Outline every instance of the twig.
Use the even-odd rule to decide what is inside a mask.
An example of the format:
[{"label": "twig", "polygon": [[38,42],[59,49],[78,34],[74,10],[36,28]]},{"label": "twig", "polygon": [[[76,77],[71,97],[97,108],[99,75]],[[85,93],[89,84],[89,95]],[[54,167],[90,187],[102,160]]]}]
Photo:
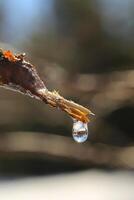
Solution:
[{"label": "twig", "polygon": [[90,114],[93,114],[90,110],[80,105],[75,103],[72,101],[67,100],[58,94],[58,92],[54,91],[55,92],[50,92],[45,86],[45,85],[38,75],[36,70],[34,66],[28,62],[24,60],[24,58],[25,54],[14,55],[9,51],[5,51],[1,50],[0,53],[0,82],[1,86],[3,86],[12,90],[14,90],[24,93],[22,94],[27,94],[36,98],[38,98],[42,100],[46,103],[54,107],[59,108],[67,113],[72,117],[85,123],[89,122],[89,118]]}]

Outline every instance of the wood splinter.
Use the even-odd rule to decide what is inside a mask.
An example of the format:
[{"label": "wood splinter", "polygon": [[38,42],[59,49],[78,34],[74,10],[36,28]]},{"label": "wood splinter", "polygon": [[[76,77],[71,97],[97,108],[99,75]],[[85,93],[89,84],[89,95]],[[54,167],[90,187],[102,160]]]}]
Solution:
[{"label": "wood splinter", "polygon": [[6,88],[20,92],[24,94],[27,94],[33,97],[40,99],[46,103],[54,107],[59,108],[67,113],[72,117],[77,120],[81,121],[85,123],[89,122],[90,118],[91,117],[89,116],[94,114],[88,109],[72,101],[67,100],[58,94],[58,92],[54,91],[55,92],[50,92],[46,87],[42,80],[40,78],[34,66],[28,62],[24,59],[25,55],[25,54],[14,55],[10,50],[6,51],[0,50],[0,85]]}]

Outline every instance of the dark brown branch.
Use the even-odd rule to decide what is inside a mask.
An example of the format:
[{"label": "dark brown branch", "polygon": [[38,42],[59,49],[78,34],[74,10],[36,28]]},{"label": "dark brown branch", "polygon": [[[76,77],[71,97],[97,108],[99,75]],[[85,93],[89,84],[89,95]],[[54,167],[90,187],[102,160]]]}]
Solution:
[{"label": "dark brown branch", "polygon": [[15,90],[22,93],[27,94],[33,97],[38,98],[42,100],[46,103],[54,107],[57,107],[69,114],[72,117],[85,123],[89,121],[89,115],[93,113],[88,109],[80,105],[75,103],[72,101],[67,100],[58,94],[56,91],[52,92],[48,91],[43,82],[40,78],[34,66],[28,62],[24,60],[24,54],[17,55],[13,55],[10,51],[5,51],[5,52],[1,50],[0,53],[0,82],[1,86],[3,86],[12,90]]}]

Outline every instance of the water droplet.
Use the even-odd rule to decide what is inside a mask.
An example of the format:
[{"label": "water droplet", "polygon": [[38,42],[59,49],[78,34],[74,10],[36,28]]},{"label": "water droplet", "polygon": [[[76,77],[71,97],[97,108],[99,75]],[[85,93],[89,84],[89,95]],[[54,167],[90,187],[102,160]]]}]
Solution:
[{"label": "water droplet", "polygon": [[74,119],[73,122],[73,127],[72,134],[73,138],[76,142],[81,143],[86,141],[88,137],[88,128],[87,123],[84,123],[80,121]]}]

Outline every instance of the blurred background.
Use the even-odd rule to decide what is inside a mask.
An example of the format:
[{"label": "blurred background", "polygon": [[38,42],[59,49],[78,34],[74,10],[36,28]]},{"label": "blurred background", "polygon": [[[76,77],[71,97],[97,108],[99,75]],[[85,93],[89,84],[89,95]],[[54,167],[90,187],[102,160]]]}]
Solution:
[{"label": "blurred background", "polygon": [[[123,199],[119,194],[124,196],[124,199],[134,199],[134,190],[131,188],[134,183],[134,127],[133,123],[134,117],[134,14],[134,1],[132,0],[63,0],[14,0],[10,1],[6,0],[0,0],[0,47],[5,50],[9,49],[17,53],[26,53],[26,58],[35,65],[40,76],[49,90],[57,90],[62,96],[75,101],[91,109],[96,115],[92,118],[89,124],[89,137],[87,142],[83,144],[77,144],[72,137],[72,120],[64,113],[58,110],[52,108],[37,100],[22,95],[18,93],[0,88],[0,185],[5,185],[5,190],[0,188],[1,194],[5,194],[8,190],[7,183],[14,183],[14,187],[10,189],[15,191],[13,200],[17,194],[17,180],[22,181],[21,190],[21,194],[26,193],[27,183],[31,191],[35,190],[40,198],[43,199],[47,194],[50,195],[50,188],[53,187],[60,193],[60,186],[63,195],[68,193],[68,188],[70,192],[69,199],[89,199],[90,195],[96,199],[103,199],[106,194],[109,199]],[[103,182],[104,187],[99,195],[95,193]],[[47,199],[60,199],[62,196],[58,195]],[[40,192],[36,190],[40,184]],[[78,186],[73,191],[74,184]],[[79,194],[82,189],[82,198]],[[8,199],[8,193],[6,197],[1,199]],[[25,180],[31,180],[25,184]],[[86,184],[80,185],[82,181]],[[66,195],[61,198],[67,198]],[[47,190],[43,192],[43,188]],[[105,194],[107,190],[109,193]],[[25,191],[23,187],[25,185]]]}]

